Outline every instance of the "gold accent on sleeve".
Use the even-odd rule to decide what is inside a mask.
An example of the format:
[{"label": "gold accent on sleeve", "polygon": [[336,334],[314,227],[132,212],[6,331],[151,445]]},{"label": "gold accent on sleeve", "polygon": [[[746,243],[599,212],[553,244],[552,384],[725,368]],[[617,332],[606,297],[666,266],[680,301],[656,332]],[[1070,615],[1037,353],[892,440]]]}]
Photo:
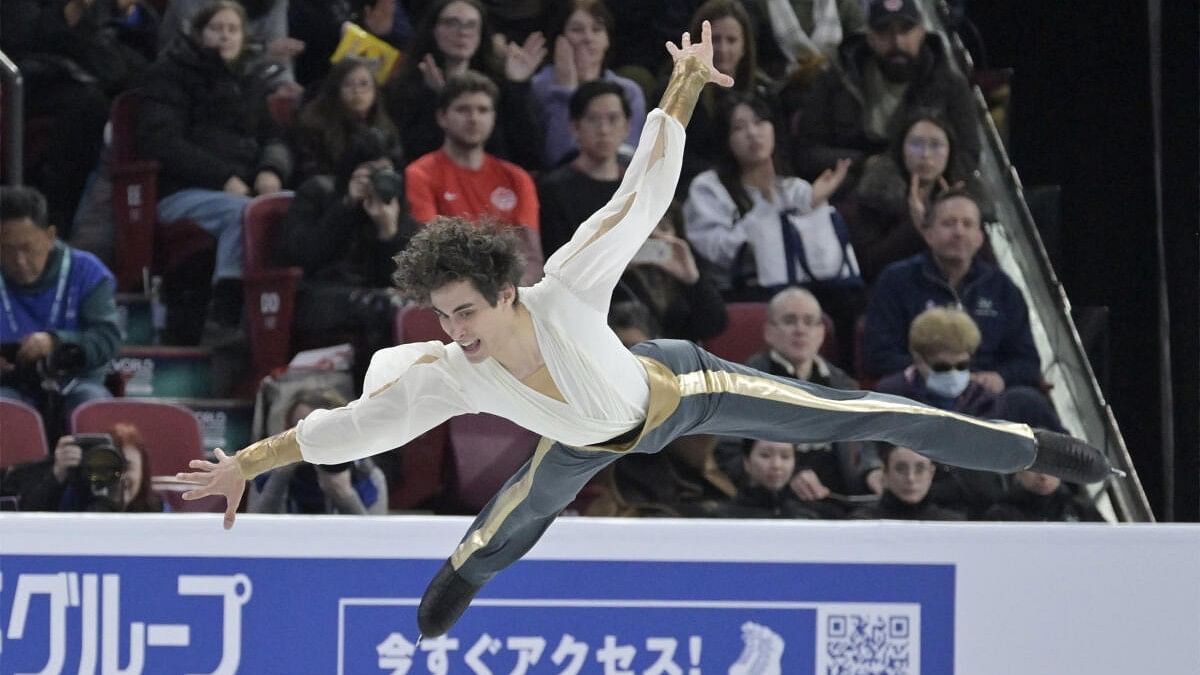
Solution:
[{"label": "gold accent on sleeve", "polygon": [[297,428],[293,428],[262,440],[248,446],[235,454],[234,459],[244,478],[249,480],[262,473],[274,468],[303,460],[297,436]]},{"label": "gold accent on sleeve", "polygon": [[700,93],[711,78],[709,68],[696,57],[687,57],[674,63],[670,80],[658,107],[686,127],[693,112]]},{"label": "gold accent on sleeve", "polygon": [[[398,377],[381,386],[369,394],[367,398],[373,398],[385,392],[397,383],[402,378]],[[417,365],[433,363],[440,359],[436,356],[425,354],[415,361],[413,365]]]}]

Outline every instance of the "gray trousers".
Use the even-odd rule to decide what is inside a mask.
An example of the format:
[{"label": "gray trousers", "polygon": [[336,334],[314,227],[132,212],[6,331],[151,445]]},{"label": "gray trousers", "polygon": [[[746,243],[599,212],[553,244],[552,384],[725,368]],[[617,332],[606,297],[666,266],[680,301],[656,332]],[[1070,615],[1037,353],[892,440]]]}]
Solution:
[{"label": "gray trousers", "polygon": [[1011,473],[1031,465],[1037,452],[1032,431],[1027,425],[977,419],[924,405],[901,397],[863,391],[844,391],[771,375],[718,358],[689,341],[655,340],[636,345],[632,351],[641,359],[649,374],[650,398],[647,420],[641,429],[606,444],[576,448],[543,437],[530,460],[513,475],[477,517],[449,561],[465,580],[479,586],[526,553],[580,490],[598,472],[627,452],[655,453],[680,436],[710,434],[795,443],[876,440],[910,448],[935,461],[963,468]]}]

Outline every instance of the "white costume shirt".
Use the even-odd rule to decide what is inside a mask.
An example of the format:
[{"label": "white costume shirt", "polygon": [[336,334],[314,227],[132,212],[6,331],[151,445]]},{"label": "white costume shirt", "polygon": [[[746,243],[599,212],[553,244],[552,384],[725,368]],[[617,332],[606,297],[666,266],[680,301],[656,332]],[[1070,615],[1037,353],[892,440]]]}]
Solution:
[{"label": "white costume shirt", "polygon": [[566,402],[550,398],[523,384],[492,357],[476,365],[469,362],[457,343],[413,343],[381,350],[374,355],[366,376],[363,397],[340,409],[314,411],[298,425],[298,439],[304,460],[319,464],[342,463],[398,447],[455,415],[483,412],[494,414],[541,435],[574,446],[601,443],[639,426],[646,417],[649,393],[645,369],[606,325],[611,293],[626,266],[656,226],[669,205],[680,172],[684,143],[684,126],[657,108],[649,115],[635,155],[613,199],[580,226],[572,239],[545,262],[545,277],[534,286],[519,289],[519,298],[532,316],[538,346],[549,373]]}]

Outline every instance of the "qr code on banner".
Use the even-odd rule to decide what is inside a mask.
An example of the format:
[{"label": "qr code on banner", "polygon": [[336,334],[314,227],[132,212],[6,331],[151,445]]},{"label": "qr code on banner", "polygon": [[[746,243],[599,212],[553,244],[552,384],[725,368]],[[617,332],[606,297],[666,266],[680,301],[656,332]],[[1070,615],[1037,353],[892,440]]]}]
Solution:
[{"label": "qr code on banner", "polygon": [[848,604],[823,604],[818,607],[816,652],[817,662],[815,672],[824,675],[920,675],[920,606],[915,604]]}]

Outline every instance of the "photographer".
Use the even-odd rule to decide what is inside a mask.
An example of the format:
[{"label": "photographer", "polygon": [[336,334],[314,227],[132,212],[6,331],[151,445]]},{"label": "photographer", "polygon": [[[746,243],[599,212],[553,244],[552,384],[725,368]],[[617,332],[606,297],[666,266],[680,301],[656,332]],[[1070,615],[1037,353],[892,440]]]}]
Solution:
[{"label": "photographer", "polygon": [[35,188],[6,186],[0,189],[0,315],[0,341],[4,347],[0,359],[0,397],[20,400],[38,408],[53,430],[79,405],[87,401],[111,396],[102,383],[106,364],[116,355],[122,341],[114,299],[115,277],[94,255],[71,247],[58,240],[55,226],[48,223],[46,199]]},{"label": "photographer", "polygon": [[164,503],[151,488],[151,471],[143,439],[136,427],[130,424],[118,424],[107,434],[88,434],[66,435],[59,438],[52,456],[41,461],[13,468],[5,477],[4,493],[18,495],[18,506],[21,511],[98,512],[162,512]]},{"label": "photographer", "polygon": [[392,157],[400,150],[382,131],[368,127],[352,134],[335,177],[319,176],[308,179],[299,187],[286,217],[274,257],[276,264],[301,267],[305,273],[297,299],[294,330],[300,344],[316,344],[342,333],[353,333],[363,355],[390,344],[394,306],[390,280],[394,265],[391,258],[403,248],[416,228],[404,209],[403,180],[395,171]]}]

